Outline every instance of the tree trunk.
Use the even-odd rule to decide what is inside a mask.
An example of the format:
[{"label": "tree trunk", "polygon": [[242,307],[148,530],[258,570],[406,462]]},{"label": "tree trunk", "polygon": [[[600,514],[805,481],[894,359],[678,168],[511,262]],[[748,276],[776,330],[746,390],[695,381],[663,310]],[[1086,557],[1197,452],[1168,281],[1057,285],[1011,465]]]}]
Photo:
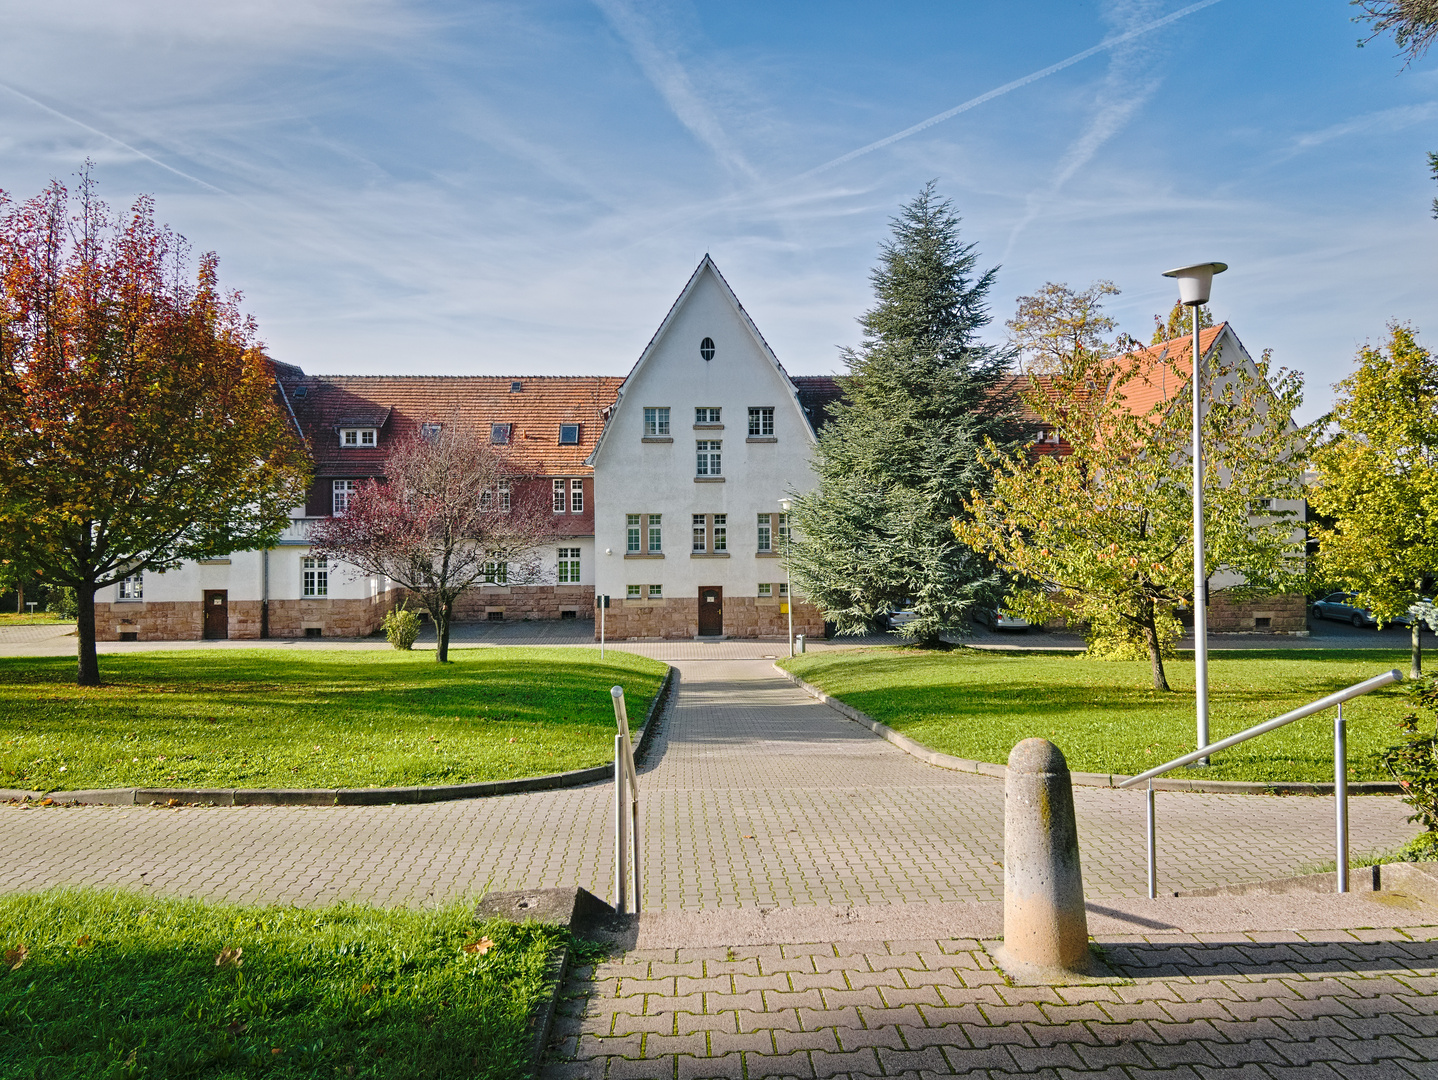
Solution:
[{"label": "tree trunk", "polygon": [[78,651],[77,686],[97,686],[101,683],[96,648],[94,587],[85,582],[76,586],[78,612],[77,617]]},{"label": "tree trunk", "polygon": [[1415,680],[1422,678],[1422,651],[1421,636],[1423,625],[1422,619],[1414,617],[1411,627],[1411,658],[1410,677]]},{"label": "tree trunk", "polygon": [[453,603],[451,601],[437,605],[438,611],[434,613],[436,617],[436,630],[437,638],[436,661],[440,663],[448,662],[448,651]]},{"label": "tree trunk", "polygon": [[1144,612],[1144,620],[1142,624],[1143,633],[1150,657],[1154,689],[1167,692],[1171,689],[1167,682],[1159,638],[1157,632],[1153,609],[1150,603]]},{"label": "tree trunk", "polygon": [[17,582],[16,588],[17,594],[17,613],[23,614],[25,606],[24,595],[24,589],[23,582]]}]

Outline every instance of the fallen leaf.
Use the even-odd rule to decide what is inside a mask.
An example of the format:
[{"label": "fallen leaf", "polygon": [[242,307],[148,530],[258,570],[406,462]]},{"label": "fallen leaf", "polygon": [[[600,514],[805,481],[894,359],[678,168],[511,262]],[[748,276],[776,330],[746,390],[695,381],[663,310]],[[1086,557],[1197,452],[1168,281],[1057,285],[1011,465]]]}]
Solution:
[{"label": "fallen leaf", "polygon": [[9,966],[9,970],[13,971],[18,969],[24,962],[29,955],[29,951],[26,945],[22,944],[17,947],[12,949],[6,950],[4,954],[4,962]]},{"label": "fallen leaf", "polygon": [[243,949],[225,946],[217,956],[215,962],[215,966],[220,967],[228,966],[241,967],[243,963],[242,957]]},{"label": "fallen leaf", "polygon": [[754,836],[751,834],[744,834],[742,838],[747,839],[754,839]]},{"label": "fallen leaf", "polygon": [[90,946],[91,942],[91,937],[87,933],[79,937],[76,941],[76,946],[80,948],[86,948]]},{"label": "fallen leaf", "polygon": [[166,805],[170,807],[177,807],[180,805],[180,801],[176,798],[172,798],[168,800]]},{"label": "fallen leaf", "polygon": [[488,936],[481,938],[479,941],[470,943],[463,946],[463,951],[471,954],[484,955],[493,948],[495,944]]},{"label": "fallen leaf", "polygon": [[232,1036],[241,1034],[247,1029],[247,1025],[237,1020],[227,1025],[226,1030]]},{"label": "fallen leaf", "polygon": [[372,983],[363,983],[360,989],[360,995],[366,995],[370,993],[372,989]]}]

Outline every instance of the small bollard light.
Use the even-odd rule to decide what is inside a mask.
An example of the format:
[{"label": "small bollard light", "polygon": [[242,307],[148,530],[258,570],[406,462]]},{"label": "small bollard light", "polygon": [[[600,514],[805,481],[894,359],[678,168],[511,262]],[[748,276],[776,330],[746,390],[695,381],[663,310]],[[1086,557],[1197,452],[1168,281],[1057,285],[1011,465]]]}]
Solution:
[{"label": "small bollard light", "polygon": [[800,654],[805,654],[806,648],[805,635],[801,634],[796,636],[796,651]]}]

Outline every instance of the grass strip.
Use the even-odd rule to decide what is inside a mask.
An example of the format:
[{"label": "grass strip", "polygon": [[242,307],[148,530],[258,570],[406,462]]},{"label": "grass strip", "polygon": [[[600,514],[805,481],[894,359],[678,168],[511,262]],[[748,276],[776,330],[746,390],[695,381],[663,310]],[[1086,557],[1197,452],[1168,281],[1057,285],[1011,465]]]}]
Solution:
[{"label": "grass strip", "polygon": [[476,925],[466,902],[428,911],[382,910],[345,904],[323,909],[255,908],[87,889],[0,895],[0,1075],[15,1080],[67,1080],[285,1078],[483,1078],[523,1076],[528,1068],[529,1017],[544,994],[547,963],[568,932],[558,927],[494,921]]},{"label": "grass strip", "polygon": [[567,648],[488,648],[451,651],[452,663],[440,665],[423,652],[238,650],[166,651],[102,656],[103,687],[75,687],[73,658],[0,658],[0,787],[52,790],[165,786],[197,788],[329,788],[457,784],[549,774],[601,764],[612,758],[614,726],[610,686],[623,685],[632,722],[640,723],[666,672],[665,664],[625,652]]},{"label": "grass strip", "polygon": [[[1071,655],[882,648],[856,653],[811,654],[782,661],[783,667],[837,698],[935,750],[965,758],[1004,764],[1013,745],[1026,737],[1045,737],[1059,746],[1073,771],[1137,774],[1196,747],[1192,653],[1166,663],[1172,693],[1153,691],[1147,661],[1106,661]],[[1214,741],[1393,667],[1407,671],[1408,653],[1367,650],[1224,650],[1210,655],[1210,738]],[[1173,775],[1215,780],[1332,782],[1332,711],[1302,720],[1216,755],[1209,769],[1178,769]],[[1390,687],[1346,704],[1350,780],[1392,780],[1379,764],[1380,751],[1397,739],[1397,720],[1411,709],[1400,687]]]}]

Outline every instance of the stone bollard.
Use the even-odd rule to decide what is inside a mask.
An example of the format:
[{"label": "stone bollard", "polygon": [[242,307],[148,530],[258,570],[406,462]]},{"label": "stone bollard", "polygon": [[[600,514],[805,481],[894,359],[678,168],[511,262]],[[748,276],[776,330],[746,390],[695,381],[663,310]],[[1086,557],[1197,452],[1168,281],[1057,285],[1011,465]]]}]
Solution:
[{"label": "stone bollard", "polygon": [[1084,975],[1094,970],[1088,937],[1074,805],[1069,770],[1060,749],[1045,739],[1031,738],[1016,744],[1009,757],[1005,793],[1005,852],[1004,943],[995,956],[1006,970],[1033,978],[1062,979],[1064,975]]}]

